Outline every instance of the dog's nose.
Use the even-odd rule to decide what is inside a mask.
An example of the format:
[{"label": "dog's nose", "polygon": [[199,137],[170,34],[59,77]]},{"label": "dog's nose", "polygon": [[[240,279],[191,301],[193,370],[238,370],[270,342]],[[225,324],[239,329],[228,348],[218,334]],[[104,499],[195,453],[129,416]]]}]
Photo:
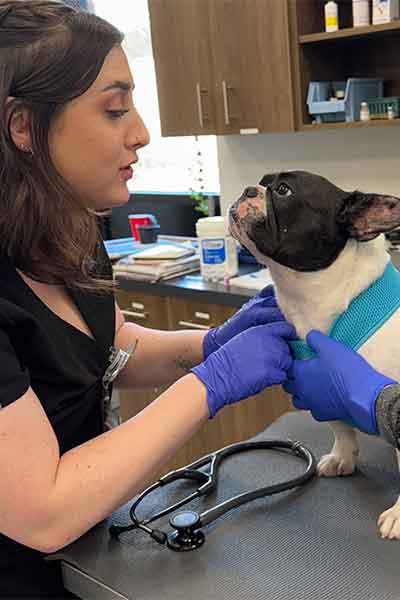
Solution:
[{"label": "dog's nose", "polygon": [[258,191],[256,187],[252,186],[248,187],[247,187],[244,192],[244,196],[248,198],[253,198],[258,196]]}]

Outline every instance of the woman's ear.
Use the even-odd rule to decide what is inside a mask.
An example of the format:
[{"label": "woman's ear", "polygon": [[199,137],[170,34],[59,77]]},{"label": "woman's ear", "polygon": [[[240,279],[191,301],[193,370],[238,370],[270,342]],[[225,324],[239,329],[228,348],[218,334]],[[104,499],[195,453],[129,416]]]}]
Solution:
[{"label": "woman's ear", "polygon": [[374,194],[365,194],[358,191],[354,191],[346,196],[343,201],[337,217],[337,222],[345,228],[350,236],[362,242],[371,240],[380,234],[391,230],[400,225],[400,199],[393,196]]},{"label": "woman's ear", "polygon": [[6,122],[9,123],[9,129],[12,140],[17,147],[25,151],[31,150],[32,146],[29,124],[29,114],[27,109],[21,106],[15,105],[15,99],[12,97],[8,97],[5,104],[6,118]]}]

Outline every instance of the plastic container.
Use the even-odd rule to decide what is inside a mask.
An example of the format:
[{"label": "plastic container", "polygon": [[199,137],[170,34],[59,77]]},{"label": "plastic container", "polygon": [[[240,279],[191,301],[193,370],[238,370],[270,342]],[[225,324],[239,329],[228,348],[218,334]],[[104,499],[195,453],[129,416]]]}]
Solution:
[{"label": "plastic container", "polygon": [[[335,122],[345,121],[350,122],[359,120],[361,102],[383,95],[383,79],[373,78],[350,78],[346,81],[340,81],[310,82],[308,91],[307,102],[309,113],[314,119],[316,123]],[[331,97],[336,95],[338,89],[345,89],[344,100],[330,100]]]},{"label": "plastic container", "polygon": [[393,118],[400,118],[400,97],[393,96],[395,97],[389,97],[373,98],[368,101],[369,110],[371,119],[384,119],[388,118],[389,107],[392,107],[393,114]]},{"label": "plastic container", "polygon": [[200,262],[200,269],[203,279],[210,281],[217,281],[224,280],[225,277],[232,277],[236,275],[238,271],[238,266],[237,245],[235,239],[229,234],[227,222],[226,218],[218,216],[212,217],[200,218],[196,224],[196,231],[199,242]]},{"label": "plastic container", "polygon": [[147,225],[136,225],[136,229],[138,233],[140,242],[143,244],[149,244],[157,242],[158,235],[160,230],[160,225],[152,224]]},{"label": "plastic container", "polygon": [[352,6],[353,18],[353,27],[359,27],[366,26],[370,25],[370,13],[369,0],[353,0]]},{"label": "plastic container", "polygon": [[325,21],[325,32],[333,32],[338,30],[338,6],[336,2],[331,0],[326,3],[324,7]]},{"label": "plastic container", "polygon": [[379,24],[388,23],[399,18],[399,0],[373,0],[372,5],[372,24]]},{"label": "plastic container", "polygon": [[151,214],[128,214],[128,218],[132,236],[136,241],[139,241],[139,233],[136,227],[143,225],[158,225],[157,220],[155,216]]}]

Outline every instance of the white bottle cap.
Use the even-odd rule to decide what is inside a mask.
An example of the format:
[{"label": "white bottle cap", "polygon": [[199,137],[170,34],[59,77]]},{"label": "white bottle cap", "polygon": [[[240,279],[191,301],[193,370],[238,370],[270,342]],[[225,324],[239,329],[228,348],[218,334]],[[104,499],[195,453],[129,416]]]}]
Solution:
[{"label": "white bottle cap", "polygon": [[196,231],[198,237],[204,237],[208,235],[215,236],[221,235],[224,236],[229,234],[228,225],[226,217],[220,216],[215,216],[213,217],[207,217],[198,219],[196,223]]}]

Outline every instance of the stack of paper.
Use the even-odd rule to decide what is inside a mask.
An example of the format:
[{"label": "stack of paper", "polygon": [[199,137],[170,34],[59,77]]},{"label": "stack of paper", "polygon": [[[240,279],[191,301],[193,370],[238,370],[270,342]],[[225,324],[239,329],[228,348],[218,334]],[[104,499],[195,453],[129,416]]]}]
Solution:
[{"label": "stack of paper", "polygon": [[269,269],[265,268],[261,269],[248,274],[237,277],[232,278],[228,281],[230,286],[235,286],[242,287],[250,289],[262,290],[265,286],[273,284],[273,281],[270,275]]},{"label": "stack of paper", "polygon": [[171,244],[145,249],[123,258],[113,265],[113,270],[115,275],[145,281],[154,282],[179,276],[188,273],[199,270],[200,266],[200,261],[199,256],[194,249],[186,246],[180,246]]}]

